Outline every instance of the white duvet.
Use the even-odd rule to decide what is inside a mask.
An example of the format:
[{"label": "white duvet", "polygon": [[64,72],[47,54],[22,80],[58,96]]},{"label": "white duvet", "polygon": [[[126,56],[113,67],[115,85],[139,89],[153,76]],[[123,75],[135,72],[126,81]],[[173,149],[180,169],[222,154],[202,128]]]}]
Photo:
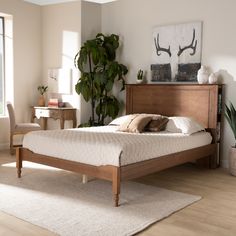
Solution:
[{"label": "white duvet", "polygon": [[98,166],[105,165],[122,166],[154,158],[173,153],[206,145],[211,143],[212,138],[210,134],[206,132],[199,132],[188,136],[180,133],[170,133],[166,132],[152,133],[148,132],[139,134],[116,132],[117,126],[106,126],[104,127],[97,127],[73,129],[61,130],[35,131],[29,133],[24,136],[23,147],[27,148],[35,153],[88,164]]}]

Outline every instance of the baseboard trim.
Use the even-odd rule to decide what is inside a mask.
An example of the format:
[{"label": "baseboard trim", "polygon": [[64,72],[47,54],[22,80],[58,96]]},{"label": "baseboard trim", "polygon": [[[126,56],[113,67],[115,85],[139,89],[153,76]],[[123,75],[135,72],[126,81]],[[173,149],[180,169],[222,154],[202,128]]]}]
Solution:
[{"label": "baseboard trim", "polygon": [[9,149],[9,143],[0,143],[0,150],[4,150]]}]

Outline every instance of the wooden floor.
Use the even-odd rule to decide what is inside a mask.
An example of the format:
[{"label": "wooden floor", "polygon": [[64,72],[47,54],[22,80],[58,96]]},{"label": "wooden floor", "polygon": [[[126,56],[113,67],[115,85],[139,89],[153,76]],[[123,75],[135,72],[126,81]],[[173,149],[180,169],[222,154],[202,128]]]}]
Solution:
[{"label": "wooden floor", "polygon": [[[200,195],[204,198],[202,200],[186,208],[159,222],[154,224],[138,235],[145,236],[198,236],[236,236],[236,177],[230,176],[227,171],[222,169],[212,170],[200,169],[190,164],[183,166],[177,167],[148,176],[137,180],[139,182],[154,186],[157,186],[169,189],[192,194]],[[0,236],[14,236],[18,235],[25,236],[50,236],[55,235],[48,231],[1,212],[0,213]],[[0,154],[0,164],[10,162],[14,159],[7,152],[1,151]]]}]

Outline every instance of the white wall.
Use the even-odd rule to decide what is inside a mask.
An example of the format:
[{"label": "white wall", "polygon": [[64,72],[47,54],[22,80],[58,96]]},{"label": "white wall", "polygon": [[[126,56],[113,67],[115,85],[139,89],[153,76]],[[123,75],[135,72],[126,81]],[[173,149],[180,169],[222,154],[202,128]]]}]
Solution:
[{"label": "white wall", "polygon": [[[41,7],[18,0],[0,0],[0,12],[8,14],[13,16],[13,29],[14,67],[14,103],[16,114],[16,120],[19,122],[26,122],[30,120],[30,106],[35,104],[37,95],[37,86],[41,78]],[[7,117],[0,117],[0,148],[6,146],[9,140],[9,121]]]},{"label": "white wall", "polygon": [[90,2],[82,1],[82,10],[81,15],[82,31],[81,40],[83,44],[86,40],[94,38],[97,34],[97,33],[101,32],[102,27],[101,24],[102,17],[101,14],[102,9],[101,8],[101,4],[94,3]]},{"label": "white wall", "polygon": [[[102,31],[105,33],[114,33],[119,34],[123,43],[120,61],[129,66],[129,73],[127,77],[128,83],[134,83],[136,78],[136,74],[139,68],[141,68],[148,71],[148,79],[150,80],[151,49],[152,39],[152,28],[161,25],[175,24],[196,21],[203,21],[202,64],[209,66],[214,72],[218,72],[222,82],[226,84],[226,101],[231,100],[236,106],[236,65],[236,26],[235,28],[236,16],[235,12],[236,6],[236,0],[230,0],[225,1],[221,0],[177,0],[120,0],[102,6]],[[230,145],[234,144],[233,136],[228,125],[224,121],[223,128],[223,137],[222,150],[223,164],[227,166],[227,158]]]},{"label": "white wall", "polygon": [[[96,37],[97,33],[101,32],[101,5],[99,4],[94,3],[90,2],[82,1],[82,15],[81,20],[82,32],[81,39],[82,45],[87,39],[92,39]],[[81,116],[81,123],[86,123],[91,115],[91,107],[90,103],[85,102],[85,101],[81,95],[81,111],[82,109]]]},{"label": "white wall", "polygon": [[[43,58],[42,62],[43,72],[43,78],[44,84],[48,84],[48,69],[53,68],[68,68],[74,69],[74,59],[75,53],[79,50],[81,43],[81,1],[72,2],[52,5],[42,7],[42,40]],[[80,98],[76,93],[74,87],[78,79],[76,73],[72,73],[74,74],[72,84],[72,95],[62,95],[63,101],[70,103],[74,107],[78,109],[77,114],[77,118],[78,124],[80,121]],[[59,120],[54,121],[49,119],[48,126],[50,128],[59,128]],[[51,96],[50,92],[51,88],[49,87],[48,97]],[[65,124],[71,127],[72,124]]]},{"label": "white wall", "polygon": [[[74,107],[78,108],[77,117],[78,124],[87,121],[90,114],[89,106],[75,91],[74,87],[79,77],[78,71],[74,66],[74,57],[81,47],[81,43],[90,38],[95,36],[97,32],[101,32],[101,8],[99,4],[80,1],[46,6],[42,7],[42,26],[43,38],[42,42],[43,54],[43,76],[44,84],[47,84],[47,72],[49,68],[72,68],[74,71],[73,84],[72,88],[73,92],[72,95],[62,95],[63,101],[68,102]],[[49,120],[49,128],[58,128],[59,121],[55,121]],[[50,96],[50,90],[48,95]]]}]

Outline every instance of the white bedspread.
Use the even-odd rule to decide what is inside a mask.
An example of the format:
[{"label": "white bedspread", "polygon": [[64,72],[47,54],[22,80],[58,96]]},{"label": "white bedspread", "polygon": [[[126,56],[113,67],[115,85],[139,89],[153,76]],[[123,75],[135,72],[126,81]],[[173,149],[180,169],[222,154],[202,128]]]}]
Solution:
[{"label": "white bedspread", "polygon": [[36,153],[50,156],[97,166],[104,165],[108,165],[121,166],[158,157],[169,154],[206,145],[211,143],[212,138],[210,134],[206,132],[199,132],[189,136],[178,133],[170,133],[166,132],[133,134],[131,133],[115,132],[118,126],[107,126],[103,127],[98,127],[74,129],[60,130],[36,131],[25,134],[22,146]]}]

